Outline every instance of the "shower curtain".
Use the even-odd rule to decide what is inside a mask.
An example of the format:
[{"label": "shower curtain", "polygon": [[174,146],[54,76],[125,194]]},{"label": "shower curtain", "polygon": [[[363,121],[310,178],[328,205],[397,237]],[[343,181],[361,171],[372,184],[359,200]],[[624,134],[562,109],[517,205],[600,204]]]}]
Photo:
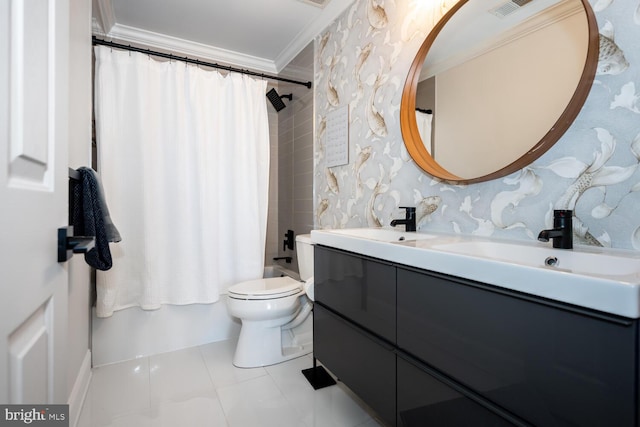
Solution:
[{"label": "shower curtain", "polygon": [[122,242],[112,246],[113,269],[97,273],[97,317],[109,317],[116,310],[139,305],[142,309],[157,309],[163,304],[213,303],[234,283],[263,276],[268,197],[269,135],[265,93],[266,82],[235,73],[226,75],[178,62],[158,62],[143,54],[112,50],[108,47],[96,46],[95,107],[98,169],[112,217],[122,234]]}]

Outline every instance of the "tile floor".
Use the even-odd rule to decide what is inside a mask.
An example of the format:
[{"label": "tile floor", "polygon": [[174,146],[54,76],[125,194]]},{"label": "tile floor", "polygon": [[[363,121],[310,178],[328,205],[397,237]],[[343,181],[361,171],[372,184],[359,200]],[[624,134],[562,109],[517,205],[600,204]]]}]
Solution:
[{"label": "tile floor", "polygon": [[300,371],[312,366],[312,356],[306,356],[273,366],[250,369],[235,368],[231,362],[235,346],[234,340],[214,343],[95,368],[92,379],[78,423],[77,427],[129,426],[142,427],[155,426],[276,427],[377,427],[382,425],[362,402],[342,384],[314,391]]}]

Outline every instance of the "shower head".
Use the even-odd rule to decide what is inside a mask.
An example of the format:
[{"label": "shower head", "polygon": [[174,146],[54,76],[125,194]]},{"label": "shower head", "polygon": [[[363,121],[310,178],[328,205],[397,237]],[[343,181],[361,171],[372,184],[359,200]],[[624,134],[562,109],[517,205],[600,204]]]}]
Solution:
[{"label": "shower head", "polygon": [[277,92],[273,87],[272,89],[268,91],[266,95],[268,99],[278,113],[281,110],[286,107],[286,106],[282,100],[282,98],[286,98],[292,101],[292,94],[280,95]]}]

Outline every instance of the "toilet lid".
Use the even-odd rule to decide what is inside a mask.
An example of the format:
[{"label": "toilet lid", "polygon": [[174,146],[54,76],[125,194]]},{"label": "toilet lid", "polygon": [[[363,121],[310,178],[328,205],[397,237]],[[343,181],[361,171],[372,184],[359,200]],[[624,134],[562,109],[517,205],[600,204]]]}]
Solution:
[{"label": "toilet lid", "polygon": [[270,299],[286,297],[301,292],[303,283],[285,275],[284,277],[266,278],[242,282],[234,285],[228,288],[229,297],[241,299]]}]

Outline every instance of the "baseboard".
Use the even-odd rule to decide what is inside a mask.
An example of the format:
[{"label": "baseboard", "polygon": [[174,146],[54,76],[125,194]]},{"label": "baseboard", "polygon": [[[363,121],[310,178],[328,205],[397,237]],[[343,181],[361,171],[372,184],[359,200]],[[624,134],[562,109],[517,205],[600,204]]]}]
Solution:
[{"label": "baseboard", "polygon": [[69,425],[72,427],[76,427],[90,383],[92,374],[91,369],[91,351],[87,350],[79,371],[68,399],[69,409]]}]

